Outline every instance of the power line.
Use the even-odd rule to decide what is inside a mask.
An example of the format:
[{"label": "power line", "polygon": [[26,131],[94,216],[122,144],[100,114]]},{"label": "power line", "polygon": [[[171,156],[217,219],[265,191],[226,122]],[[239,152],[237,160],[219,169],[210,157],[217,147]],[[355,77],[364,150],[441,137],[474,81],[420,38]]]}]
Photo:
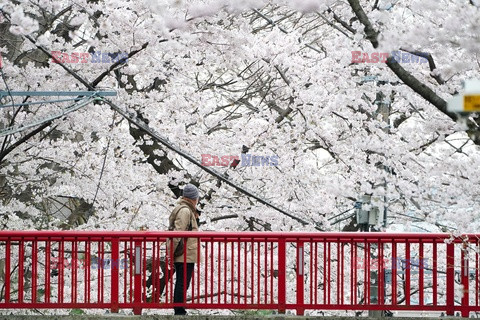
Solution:
[{"label": "power line", "polygon": [[[100,174],[96,190],[92,203],[92,208],[95,203],[100,187],[101,179],[102,179],[106,163],[107,156],[111,141],[111,134],[108,138],[107,146],[106,148],[104,157]],[[115,113],[112,120],[111,128],[113,128],[115,119]]]},{"label": "power line", "polygon": [[[116,96],[116,91],[36,91],[12,91],[7,87],[7,91],[0,91],[0,98],[9,95],[12,99],[12,105],[0,105],[0,109],[6,107],[20,107],[28,105],[39,104],[62,102],[75,101],[75,104],[63,109],[59,112],[54,113],[37,120],[15,126],[13,126],[13,119],[9,127],[0,130],[0,137],[7,136],[20,132],[32,127],[44,124],[81,108],[93,100],[99,100],[101,96]],[[36,102],[25,102],[17,105],[13,104],[13,96],[24,96],[28,97],[35,96],[76,96],[75,98],[55,100],[51,100]],[[15,112],[18,113],[19,109]]]},{"label": "power line", "polygon": [[101,99],[97,97],[91,96],[84,98],[78,102],[68,107],[63,109],[59,112],[53,113],[43,118],[32,121],[27,123],[23,123],[19,125],[15,126],[8,127],[0,130],[0,137],[7,136],[20,132],[33,127],[42,125],[43,124],[59,118],[64,116],[67,114],[77,110],[83,107],[88,104],[95,99]]},{"label": "power line", "polygon": [[[132,124],[144,131],[148,135],[158,142],[208,173],[216,177],[225,183],[229,185],[238,191],[283,214],[300,223],[304,226],[310,224],[310,223],[296,216],[260,197],[245,188],[240,186],[212,168],[203,166],[200,162],[190,155],[174,145],[165,138],[161,136],[151,128],[143,121],[137,118],[137,116],[119,107],[115,104],[107,99],[103,99],[111,108],[119,113]],[[84,79],[75,72],[60,62],[57,64],[60,66],[91,91],[96,91],[96,89]],[[50,52],[41,46],[37,45],[35,40],[26,34],[24,37],[27,39],[50,58],[52,58]],[[323,231],[324,230],[315,224],[314,227],[318,230]]]},{"label": "power line", "polygon": [[118,94],[114,91],[100,91],[97,89],[89,91],[10,91],[6,92],[4,91],[0,91],[0,98],[7,95],[14,96],[94,96],[92,95],[101,96],[115,96]]},{"label": "power line", "polygon": [[[209,167],[203,166],[200,162],[190,155],[176,146],[166,138],[163,137],[137,117],[137,116],[119,107],[109,100],[105,99],[104,102],[108,104],[114,110],[118,112],[131,123],[144,131],[148,135],[158,142],[187,160],[199,167],[203,170],[216,177],[227,184],[246,195],[255,199],[261,203],[270,207],[295,220],[303,225],[308,225],[310,223],[300,218],[295,216],[280,208],[274,205],[270,202],[256,195],[252,192],[243,187],[239,186],[224,175]],[[320,229],[316,226],[317,229]]]},{"label": "power line", "polygon": [[[0,109],[2,108],[13,107],[17,108],[19,107],[32,105],[52,103],[68,102],[73,101],[77,102],[76,101],[80,100],[80,98],[73,98],[69,99],[64,99],[52,100],[44,101],[26,102],[17,104],[7,105],[0,105]],[[0,98],[1,96],[1,91],[0,93]]]}]

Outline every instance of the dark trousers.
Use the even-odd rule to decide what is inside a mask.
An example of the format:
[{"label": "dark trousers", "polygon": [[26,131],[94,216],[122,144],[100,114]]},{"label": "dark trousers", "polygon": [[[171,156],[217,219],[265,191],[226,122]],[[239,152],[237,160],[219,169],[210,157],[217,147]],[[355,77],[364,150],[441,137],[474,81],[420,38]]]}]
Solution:
[{"label": "dark trousers", "polygon": [[155,259],[152,264],[152,260],[147,260],[147,270],[151,273],[146,282],[146,287],[148,288],[153,287],[153,291],[151,296],[147,295],[147,302],[152,302],[159,303],[167,282],[171,282],[175,273],[175,268],[170,266],[169,263],[165,257],[161,257],[163,258]]},{"label": "dark trousers", "polygon": [[[186,288],[184,288],[184,264],[175,262],[174,264],[176,273],[176,279],[174,291],[174,303],[180,303],[184,302],[184,293],[186,293],[189,287],[193,272],[195,263],[186,263]],[[185,315],[186,311],[184,307],[174,307],[175,315]]]}]

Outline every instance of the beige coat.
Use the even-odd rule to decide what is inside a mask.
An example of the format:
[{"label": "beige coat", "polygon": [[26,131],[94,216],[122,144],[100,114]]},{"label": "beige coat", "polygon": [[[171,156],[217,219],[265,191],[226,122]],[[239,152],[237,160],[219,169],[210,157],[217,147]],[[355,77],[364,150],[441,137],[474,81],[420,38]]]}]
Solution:
[{"label": "beige coat", "polygon": [[[177,205],[172,212],[169,218],[169,226],[173,227],[174,231],[187,231],[190,223],[192,227],[192,231],[198,231],[198,227],[195,216],[195,209],[193,205],[189,202],[181,198],[177,201]],[[186,260],[187,263],[197,263],[197,248],[198,238],[185,238],[186,242],[187,253]],[[181,238],[173,238],[173,252],[174,252]],[[175,257],[174,262],[184,262],[184,255],[180,255],[182,256]],[[171,242],[167,241],[167,250],[170,250],[170,243]],[[176,211],[178,211],[176,215],[175,214]],[[170,256],[174,256],[171,253]]]}]

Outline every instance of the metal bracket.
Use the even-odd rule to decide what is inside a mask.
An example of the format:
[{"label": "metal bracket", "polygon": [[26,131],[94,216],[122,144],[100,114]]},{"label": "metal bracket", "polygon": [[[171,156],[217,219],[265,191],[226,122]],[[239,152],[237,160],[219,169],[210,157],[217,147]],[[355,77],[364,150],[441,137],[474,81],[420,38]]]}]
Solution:
[{"label": "metal bracket", "polygon": [[116,96],[118,92],[112,91],[0,91],[0,98],[7,96],[95,96]]}]

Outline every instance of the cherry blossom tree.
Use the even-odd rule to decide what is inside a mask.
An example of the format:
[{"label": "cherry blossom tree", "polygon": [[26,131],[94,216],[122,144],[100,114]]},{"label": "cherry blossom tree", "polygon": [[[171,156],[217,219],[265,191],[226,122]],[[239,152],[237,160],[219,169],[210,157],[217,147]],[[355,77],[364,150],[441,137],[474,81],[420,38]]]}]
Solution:
[{"label": "cherry blossom tree", "polygon": [[[412,223],[427,229],[467,231],[477,230],[479,139],[477,115],[461,116],[446,111],[446,101],[461,90],[461,82],[478,74],[478,6],[476,2],[353,1],[291,1],[285,2],[185,1],[85,1],[20,1],[2,2],[1,46],[5,84],[14,91],[68,91],[97,89],[117,91],[112,103],[132,114],[199,162],[202,154],[239,156],[244,145],[250,154],[279,156],[279,166],[244,166],[215,168],[225,177],[280,209],[269,207],[194,164],[151,137],[148,132],[125,119],[107,103],[97,101],[65,116],[3,138],[0,156],[4,229],[32,228],[137,229],[144,224],[154,229],[165,229],[169,213],[183,183],[192,181],[200,186],[206,230],[315,230],[356,230],[353,206],[363,195],[369,194],[380,209],[387,208],[387,224]],[[62,103],[13,107],[8,105],[30,102],[34,99],[6,96],[2,100],[2,128],[44,118],[66,105]],[[391,56],[385,63],[352,63],[352,52],[393,52],[427,53],[428,63],[396,63]],[[113,54],[106,63],[76,62],[73,54],[100,52]],[[127,52],[127,61],[115,60],[116,54]],[[455,23],[461,17],[466,26]]]},{"label": "cherry blossom tree", "polygon": [[[48,91],[115,90],[117,97],[96,100],[70,113],[50,119],[76,101],[35,104],[30,103],[61,98],[1,96],[0,130],[15,127],[20,131],[0,139],[0,194],[1,229],[83,229],[136,230],[146,225],[149,229],[166,230],[168,216],[185,183],[194,182],[200,189],[203,230],[358,230],[353,204],[368,194],[382,215],[386,207],[386,227],[390,229],[460,232],[478,231],[480,135],[478,114],[453,114],[446,109],[447,100],[462,90],[462,81],[479,76],[479,4],[477,0],[375,1],[237,1],[229,0],[155,1],[89,0],[67,1],[0,1],[0,52],[3,57],[1,91]],[[279,157],[278,166],[244,166],[240,164],[214,168],[198,166],[203,155],[239,155],[243,153]],[[425,57],[425,63],[397,63],[391,54],[384,63],[352,62],[355,50],[369,55],[396,52]],[[101,62],[91,62],[96,53],[102,52]],[[43,119],[34,127],[25,125]]]}]

